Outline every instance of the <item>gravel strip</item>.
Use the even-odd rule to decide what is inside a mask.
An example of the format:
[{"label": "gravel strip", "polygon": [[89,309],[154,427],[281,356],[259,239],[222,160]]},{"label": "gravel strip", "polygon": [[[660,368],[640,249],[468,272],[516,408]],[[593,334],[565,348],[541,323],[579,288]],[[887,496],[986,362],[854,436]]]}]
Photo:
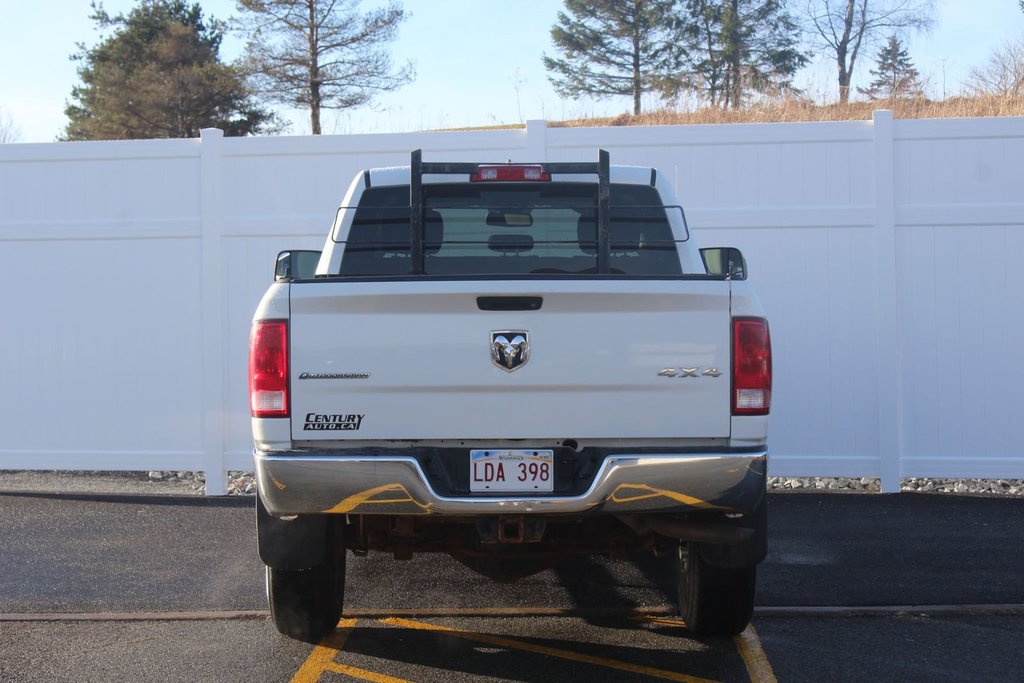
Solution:
[{"label": "gravel strip", "polygon": [[[913,492],[968,494],[981,494],[1011,496],[1024,496],[1024,480],[1016,479],[949,479],[910,478],[901,480],[901,491]],[[815,478],[769,477],[767,486],[772,490],[814,490],[876,492],[880,491],[880,478]]]},{"label": "gravel strip", "polygon": [[[40,492],[203,495],[205,491],[205,478],[202,472],[180,471],[60,471],[0,470],[0,492]],[[1009,496],[1024,497],[1024,479],[945,479],[909,478],[902,481],[902,491],[918,492]],[[833,491],[842,492],[879,492],[881,481],[877,478],[768,477],[769,490]],[[227,495],[253,495],[257,487],[252,472],[232,471],[227,474]]]},{"label": "gravel strip", "polygon": [[201,495],[206,491],[203,473],[183,472],[150,473],[142,471],[74,471],[6,470],[0,470],[0,491],[15,492],[78,493],[143,495],[154,494]]}]

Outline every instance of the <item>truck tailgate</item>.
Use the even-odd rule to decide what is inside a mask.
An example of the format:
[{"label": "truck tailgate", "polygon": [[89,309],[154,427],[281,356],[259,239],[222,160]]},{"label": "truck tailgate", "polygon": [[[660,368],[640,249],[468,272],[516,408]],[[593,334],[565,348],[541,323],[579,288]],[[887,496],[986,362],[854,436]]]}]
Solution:
[{"label": "truck tailgate", "polygon": [[[650,280],[592,280],[553,281],[310,281],[290,285],[290,365],[292,438],[296,441],[467,439],[725,438],[730,432],[730,294],[728,281]],[[492,360],[493,338],[523,332],[529,346],[527,360],[513,370]],[[541,297],[540,310],[481,310],[477,297]]]}]

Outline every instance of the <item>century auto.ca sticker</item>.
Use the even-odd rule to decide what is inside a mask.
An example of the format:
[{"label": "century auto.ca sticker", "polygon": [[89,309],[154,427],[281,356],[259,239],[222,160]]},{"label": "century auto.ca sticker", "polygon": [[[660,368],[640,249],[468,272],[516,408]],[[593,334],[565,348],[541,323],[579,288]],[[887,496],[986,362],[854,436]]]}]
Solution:
[{"label": "century auto.ca sticker", "polygon": [[364,416],[363,414],[321,414],[312,412],[305,415],[304,431],[352,431],[359,430]]}]

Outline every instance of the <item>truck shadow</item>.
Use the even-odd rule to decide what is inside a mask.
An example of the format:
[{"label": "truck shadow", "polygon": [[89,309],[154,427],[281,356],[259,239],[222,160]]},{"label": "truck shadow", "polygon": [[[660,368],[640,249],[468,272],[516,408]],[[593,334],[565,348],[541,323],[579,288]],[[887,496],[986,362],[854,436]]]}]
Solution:
[{"label": "truck shadow", "polygon": [[594,626],[621,628],[639,628],[644,624],[635,620],[625,619],[623,615],[649,608],[673,608],[677,603],[674,558],[664,556],[656,557],[649,552],[632,556],[627,560],[612,560],[597,556],[574,556],[556,565],[553,570],[558,583],[566,592],[581,617]]},{"label": "truck shadow", "polygon": [[509,618],[469,618],[432,620],[385,619],[360,622],[346,638],[339,631],[325,639],[321,645],[337,652],[325,669],[370,680],[392,676],[413,680],[470,680],[480,677],[500,676],[504,680],[527,681],[571,680],[584,674],[593,680],[641,680],[649,677],[688,680],[690,676],[715,680],[740,680],[744,665],[730,639],[690,639],[680,630],[651,625],[626,639],[606,628],[633,628],[625,617],[602,625],[580,624],[577,619],[562,617]]}]

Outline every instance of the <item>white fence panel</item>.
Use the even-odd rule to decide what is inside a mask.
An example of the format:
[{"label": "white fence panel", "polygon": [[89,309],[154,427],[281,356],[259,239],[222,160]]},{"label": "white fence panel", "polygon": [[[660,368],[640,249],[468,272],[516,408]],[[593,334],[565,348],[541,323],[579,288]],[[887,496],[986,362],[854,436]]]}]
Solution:
[{"label": "white fence panel", "polygon": [[422,147],[427,160],[559,161],[596,159],[598,148],[609,149],[614,163],[656,166],[674,182],[701,244],[742,247],[771,320],[775,361],[771,472],[784,475],[882,476],[885,490],[897,490],[900,476],[1024,476],[1014,419],[1024,359],[1015,349],[1024,334],[1024,285],[1013,266],[1024,245],[1024,119],[898,121],[880,111],[871,122],[584,129],[552,128],[534,120],[525,130],[286,138],[223,138],[219,131],[205,131],[201,140],[0,146],[0,316],[5,345],[0,357],[1,468],[74,469],[205,469],[213,493],[224,489],[224,470],[251,466],[245,370],[249,319],[271,276],[273,257],[284,248],[319,248],[353,174],[366,167],[407,164],[410,150]]},{"label": "white fence panel", "polygon": [[1024,355],[1019,351],[1024,334],[1024,282],[1017,263],[1024,247],[1024,136],[1020,118],[964,121],[926,121],[914,126],[896,122],[895,154],[898,237],[900,366],[904,417],[902,472],[904,476],[963,476],[960,472],[996,477],[1024,477],[1019,409],[1022,404],[1020,388],[1024,375]]},{"label": "white fence panel", "polygon": [[0,367],[2,430],[0,465],[6,468],[62,467],[80,469],[174,468],[203,470],[209,465],[202,453],[202,408],[197,389],[202,379],[199,321],[203,302],[199,269],[201,233],[198,141],[4,146],[0,166],[0,319],[4,333]]}]

